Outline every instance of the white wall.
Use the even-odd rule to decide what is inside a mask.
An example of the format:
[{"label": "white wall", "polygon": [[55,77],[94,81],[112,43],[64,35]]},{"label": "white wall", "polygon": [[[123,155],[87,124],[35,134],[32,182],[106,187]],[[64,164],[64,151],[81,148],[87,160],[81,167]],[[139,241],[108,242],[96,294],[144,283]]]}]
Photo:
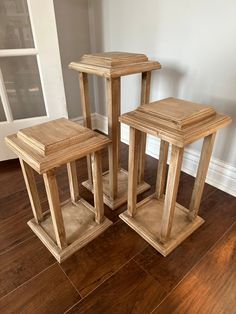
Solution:
[{"label": "white wall", "polygon": [[[90,42],[89,21],[88,0],[54,0],[54,4],[57,27],[60,51],[65,91],[69,117],[74,118],[81,115],[80,95],[78,77],[78,72],[74,71],[68,69],[68,64],[72,61],[76,61],[84,54],[90,52]],[[93,82],[91,80],[90,85],[90,90],[91,110],[94,112]]]},{"label": "white wall", "polygon": [[[152,82],[151,101],[169,96],[173,96],[212,105],[219,111],[231,115],[233,122],[230,127],[219,132],[213,154],[215,158],[222,160],[226,164],[236,167],[236,39],[236,0],[230,0],[150,0],[89,0],[90,33],[93,52],[110,51],[117,51],[140,52],[145,53],[148,57],[161,62],[163,69],[154,73]],[[136,108],[139,103],[140,77],[136,75],[122,78],[122,113]],[[97,91],[95,88],[96,112],[106,114],[103,90],[101,82],[99,82]],[[200,142],[192,146],[197,152],[200,148]]]}]

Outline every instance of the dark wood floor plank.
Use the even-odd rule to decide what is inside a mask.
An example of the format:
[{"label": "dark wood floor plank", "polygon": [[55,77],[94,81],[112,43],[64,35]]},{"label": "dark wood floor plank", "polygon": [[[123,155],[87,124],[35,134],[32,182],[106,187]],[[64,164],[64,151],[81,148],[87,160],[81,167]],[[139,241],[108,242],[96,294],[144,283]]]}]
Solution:
[{"label": "dark wood floor plank", "polygon": [[58,313],[62,313],[68,309],[74,304],[79,301],[80,297],[65,275],[57,264],[55,264],[43,272],[1,299],[0,302],[0,312],[5,314],[10,313],[28,313],[33,314],[51,313],[55,314]]},{"label": "dark wood floor plank", "polygon": [[0,256],[0,298],[15,289],[19,286],[38,274],[46,268],[55,263],[55,259],[50,253],[44,246],[39,239],[34,236],[20,244],[15,248],[5,253]]},{"label": "dark wood floor plank", "polygon": [[178,247],[167,257],[163,257],[150,246],[138,255],[135,260],[155,278],[160,281],[167,291],[172,290],[187,273],[207,252],[230,227],[236,219],[236,198],[233,197],[221,191],[217,191],[212,194],[202,204],[200,214],[205,220],[205,223],[195,232]]},{"label": "dark wood floor plank", "polygon": [[64,262],[61,265],[68,276],[77,288],[82,296],[84,296],[90,292],[108,278],[123,265],[146,247],[147,243],[123,222],[120,221],[112,226],[101,235]]},{"label": "dark wood floor plank", "polygon": [[155,311],[155,313],[200,313],[231,314],[236,313],[236,223],[233,227],[202,260],[184,280],[180,284],[165,300]]},{"label": "dark wood floor plank", "polygon": [[133,260],[127,264],[114,275],[78,304],[71,309],[66,313],[83,313],[90,314],[120,313],[124,314],[137,313],[143,314],[146,313],[150,313],[161,301],[165,297],[166,293],[159,283],[154,280],[154,279],[141,269],[138,266]]}]

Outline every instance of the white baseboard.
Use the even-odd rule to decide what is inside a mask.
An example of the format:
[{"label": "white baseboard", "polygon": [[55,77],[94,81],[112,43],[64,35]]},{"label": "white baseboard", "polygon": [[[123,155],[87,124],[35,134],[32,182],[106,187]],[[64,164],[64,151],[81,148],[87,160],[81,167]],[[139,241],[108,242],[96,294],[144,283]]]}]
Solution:
[{"label": "white baseboard", "polygon": [[[234,196],[236,196],[236,168],[226,163],[215,158],[211,158],[207,176],[206,182],[213,186]],[[182,171],[187,173],[195,177],[200,156],[199,152],[191,149],[185,149],[183,160]],[[108,130],[108,120],[106,116],[101,115],[97,113],[92,113],[92,121],[93,129],[96,129],[106,134]],[[147,141],[146,153],[151,156],[158,159],[159,157],[159,149],[160,143],[159,139],[152,136],[148,136]],[[121,124],[121,141],[127,144],[129,143],[129,128],[127,125]],[[83,122],[83,117],[79,117],[72,120],[81,123]]]}]

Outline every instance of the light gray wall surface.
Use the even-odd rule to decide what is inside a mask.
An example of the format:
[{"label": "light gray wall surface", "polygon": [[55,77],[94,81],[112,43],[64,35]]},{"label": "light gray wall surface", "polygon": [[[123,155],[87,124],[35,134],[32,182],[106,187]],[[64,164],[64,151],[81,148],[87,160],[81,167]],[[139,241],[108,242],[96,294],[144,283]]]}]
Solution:
[{"label": "light gray wall surface", "polygon": [[[75,118],[81,115],[81,110],[80,95],[78,77],[78,72],[68,69],[68,64],[72,61],[79,60],[80,56],[86,53],[90,53],[90,36],[89,25],[88,4],[88,0],[54,0],[54,4],[57,27],[60,51],[62,66],[66,98],[69,116],[71,118]],[[91,112],[94,112],[94,102],[93,83],[90,79],[90,92]]]},{"label": "light gray wall surface", "polygon": [[[214,106],[216,110],[230,115],[233,119],[231,126],[219,132],[213,154],[214,157],[236,167],[236,43],[236,20],[235,16],[236,8],[236,0],[229,0],[225,2],[218,0],[181,0],[177,1],[169,0],[150,0],[146,1],[138,0],[89,0],[90,33],[93,44],[92,52],[111,51],[123,51],[144,53],[150,58],[161,62],[163,69],[153,73],[151,92],[151,101],[172,96]],[[140,76],[136,75],[122,78],[122,113],[135,109],[138,105],[140,100]],[[102,84],[99,82],[95,88],[96,98],[96,113],[106,114],[106,109]],[[199,142],[191,147],[199,151],[201,146]]]}]

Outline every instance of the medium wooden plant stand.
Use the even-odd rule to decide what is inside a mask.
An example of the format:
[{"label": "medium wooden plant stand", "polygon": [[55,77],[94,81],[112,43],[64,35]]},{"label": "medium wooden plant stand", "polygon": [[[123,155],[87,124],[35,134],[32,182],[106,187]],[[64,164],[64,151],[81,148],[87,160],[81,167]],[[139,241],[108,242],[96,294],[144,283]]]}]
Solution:
[{"label": "medium wooden plant stand", "polygon": [[[104,215],[104,211],[102,189],[102,174],[100,150],[106,147],[111,142],[108,138],[66,119],[63,118],[21,130],[16,134],[7,137],[6,142],[19,158],[29,197],[34,217],[28,224],[33,231],[59,262],[64,260],[97,236],[112,224]],[[92,158],[92,171],[94,187],[94,207],[84,200],[79,194],[77,172],[75,160],[88,155],[89,153]],[[71,198],[60,205],[55,169],[66,163],[67,168]],[[43,175],[49,206],[49,210],[43,213],[34,176],[34,170]]]},{"label": "medium wooden plant stand", "polygon": [[[119,216],[151,245],[164,256],[167,255],[200,226],[205,222],[198,214],[202,194],[209,163],[217,130],[229,124],[231,121],[230,117],[221,114],[217,114],[213,108],[173,98],[168,98],[163,100],[144,105],[133,111],[121,116],[120,121],[130,126],[129,161],[128,204],[127,211]],[[137,204],[137,184],[138,168],[137,155],[140,151],[139,144],[142,133],[147,133],[160,138],[160,150],[155,193]],[[185,208],[176,202],[177,193],[184,150],[184,146],[204,137],[200,160],[189,209]],[[166,185],[168,149],[170,144],[172,145],[168,175]]]},{"label": "medium wooden plant stand", "polygon": [[[149,103],[151,75],[152,70],[160,69],[160,64],[155,61],[151,61],[143,54],[119,52],[111,52],[107,53],[101,53],[83,56],[80,61],[70,63],[69,68],[79,72],[79,79],[83,114],[85,126],[91,128],[91,118],[89,101],[88,82],[88,74],[92,74],[106,78],[106,94],[108,114],[108,134],[112,142],[109,148],[109,170],[103,174],[104,201],[111,209],[115,209],[127,201],[128,174],[126,170],[120,168],[119,159],[120,133],[120,126],[119,122],[120,110],[121,77],[124,76],[138,73],[142,73],[141,104]],[[137,193],[141,193],[150,188],[150,187],[144,180],[145,146],[146,148],[146,134],[143,135],[140,141],[141,152],[139,162],[139,169]],[[82,184],[93,192],[93,187],[91,171],[91,162],[88,156],[88,180]]]}]

